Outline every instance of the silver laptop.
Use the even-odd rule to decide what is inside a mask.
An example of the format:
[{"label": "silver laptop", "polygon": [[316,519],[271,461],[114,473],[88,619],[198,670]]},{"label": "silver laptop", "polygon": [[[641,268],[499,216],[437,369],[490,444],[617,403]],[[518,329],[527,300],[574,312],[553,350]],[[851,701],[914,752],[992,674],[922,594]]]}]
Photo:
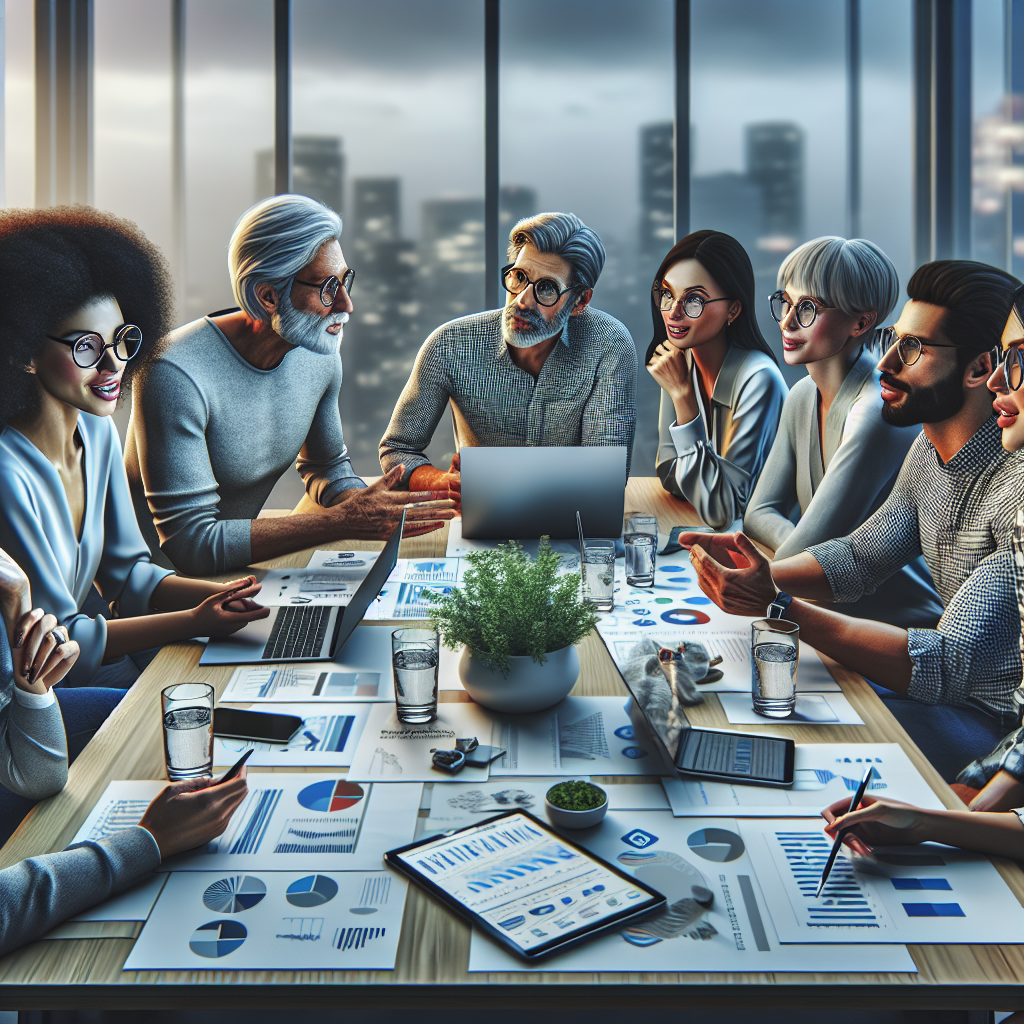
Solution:
[{"label": "silver laptop", "polygon": [[252,622],[228,637],[209,641],[200,659],[200,665],[236,665],[264,663],[335,661],[372,602],[377,597],[396,564],[405,521],[404,510],[401,520],[376,561],[347,606],[308,606],[278,608],[269,617]]},{"label": "silver laptop", "polygon": [[579,538],[575,514],[580,510],[585,536],[615,538],[621,536],[626,478],[626,446],[618,446],[544,447],[461,447],[461,475],[462,537],[481,540],[533,539],[545,535],[558,539]]}]

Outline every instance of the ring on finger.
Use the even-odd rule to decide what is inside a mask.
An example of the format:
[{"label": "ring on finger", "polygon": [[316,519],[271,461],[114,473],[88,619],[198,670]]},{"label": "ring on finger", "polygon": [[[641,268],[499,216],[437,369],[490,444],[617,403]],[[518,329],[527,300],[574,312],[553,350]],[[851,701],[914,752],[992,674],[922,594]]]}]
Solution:
[{"label": "ring on finger", "polygon": [[49,635],[54,641],[55,646],[60,646],[69,641],[69,633],[65,626],[59,626],[49,631]]}]

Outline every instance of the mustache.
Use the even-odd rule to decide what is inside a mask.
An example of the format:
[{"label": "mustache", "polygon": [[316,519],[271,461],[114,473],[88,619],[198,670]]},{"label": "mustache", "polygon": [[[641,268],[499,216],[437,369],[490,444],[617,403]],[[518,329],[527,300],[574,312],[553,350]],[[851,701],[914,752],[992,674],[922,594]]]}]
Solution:
[{"label": "mustache", "polygon": [[533,310],[526,310],[518,309],[513,306],[506,307],[506,316],[507,322],[510,328],[515,329],[512,322],[514,317],[527,323],[531,329],[540,329],[547,326],[547,322],[538,313]]},{"label": "mustache", "polygon": [[896,380],[891,374],[883,371],[880,375],[881,382],[891,389],[900,391],[909,394],[911,390],[908,386]]}]

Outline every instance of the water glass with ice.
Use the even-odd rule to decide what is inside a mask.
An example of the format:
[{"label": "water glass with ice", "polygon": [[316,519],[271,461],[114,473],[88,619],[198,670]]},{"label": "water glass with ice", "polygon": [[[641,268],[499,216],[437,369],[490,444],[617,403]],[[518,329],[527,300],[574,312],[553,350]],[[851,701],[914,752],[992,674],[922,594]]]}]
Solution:
[{"label": "water glass with ice", "polygon": [[437,718],[439,648],[439,636],[437,630],[418,628],[403,628],[392,632],[392,658],[395,688],[397,717],[402,722],[416,724],[431,722]]},{"label": "water glass with ice", "polygon": [[167,778],[172,782],[211,776],[213,756],[213,711],[216,692],[211,684],[197,682],[184,682],[162,689],[161,704]]},{"label": "water glass with ice", "polygon": [[795,687],[799,654],[799,628],[797,624],[781,619],[759,619],[752,623],[751,649],[752,657],[752,699],[754,712],[769,718],[788,718],[795,710],[796,694]]},{"label": "water glass with ice", "polygon": [[613,609],[615,545],[614,541],[602,539],[583,539],[582,598],[600,612],[609,612]]}]

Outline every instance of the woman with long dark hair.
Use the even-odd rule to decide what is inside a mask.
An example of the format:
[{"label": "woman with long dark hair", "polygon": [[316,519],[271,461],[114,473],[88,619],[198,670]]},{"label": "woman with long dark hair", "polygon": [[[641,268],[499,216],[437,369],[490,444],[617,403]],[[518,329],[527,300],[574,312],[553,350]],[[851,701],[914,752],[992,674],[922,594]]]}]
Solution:
[{"label": "woman with long dark hair", "polygon": [[645,358],[648,371],[662,387],[657,472],[666,490],[693,505],[704,524],[724,530],[741,516],[775,438],[787,388],[775,358],[756,324],[754,275],[748,255],[738,241],[723,232],[702,229],[683,237],[667,254],[655,276],[651,298],[654,336]]}]

